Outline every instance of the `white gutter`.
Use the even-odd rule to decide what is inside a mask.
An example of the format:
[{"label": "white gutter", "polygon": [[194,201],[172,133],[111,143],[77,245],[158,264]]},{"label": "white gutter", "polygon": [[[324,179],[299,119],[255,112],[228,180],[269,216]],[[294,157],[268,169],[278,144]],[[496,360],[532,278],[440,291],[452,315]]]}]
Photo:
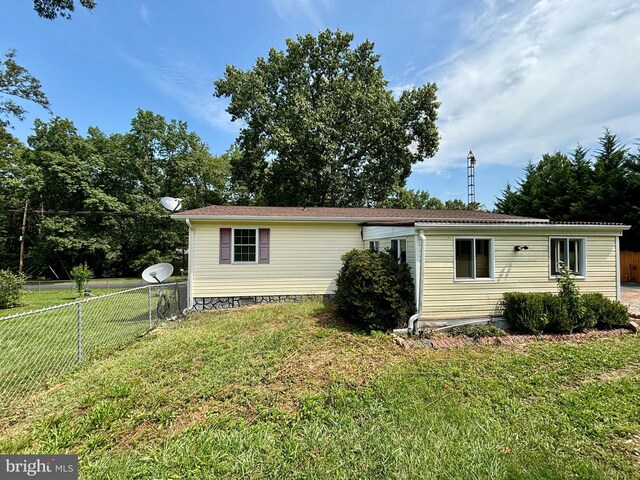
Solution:
[{"label": "white gutter", "polygon": [[425,257],[426,255],[426,237],[423,231],[418,231],[421,244],[421,248],[420,267],[419,272],[416,272],[416,288],[419,292],[417,313],[409,318],[407,328],[397,329],[393,330],[394,333],[401,333],[411,335],[414,333],[415,322],[421,317],[422,313],[424,286]]},{"label": "white gutter", "polygon": [[186,223],[189,229],[188,260],[188,273],[187,286],[188,308],[190,310],[192,309],[194,304],[193,297],[193,273],[194,255],[193,255],[195,235],[195,231],[193,227],[190,222],[189,218],[186,218]]},{"label": "white gutter", "polygon": [[453,222],[449,223],[438,222],[434,223],[426,222],[415,222],[416,228],[429,228],[430,231],[441,230],[480,230],[501,228],[506,227],[516,229],[534,230],[533,229],[545,230],[554,229],[552,230],[569,229],[592,231],[596,231],[609,230],[612,234],[616,233],[620,236],[622,231],[631,229],[629,225],[594,225],[572,224],[554,224],[511,222],[489,223],[457,223]]},{"label": "white gutter", "polygon": [[[418,237],[417,233],[414,228],[414,236],[413,234],[414,242],[414,257],[413,268],[415,281],[417,285],[418,279],[418,273],[420,269],[419,258],[419,254]],[[420,301],[419,292],[417,288],[416,289],[415,296],[415,300],[416,310],[420,310]]]},{"label": "white gutter", "polygon": [[620,256],[620,246],[619,237],[616,237],[615,253],[616,255],[616,300],[619,301],[621,300],[621,279]]}]

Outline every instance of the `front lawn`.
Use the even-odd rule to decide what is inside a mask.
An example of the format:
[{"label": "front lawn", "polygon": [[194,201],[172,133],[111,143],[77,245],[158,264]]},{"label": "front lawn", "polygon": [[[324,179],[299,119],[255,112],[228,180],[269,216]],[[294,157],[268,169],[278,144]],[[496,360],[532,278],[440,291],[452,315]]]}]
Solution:
[{"label": "front lawn", "polygon": [[640,337],[631,334],[579,343],[538,342],[516,347],[476,347],[446,350],[400,350],[387,335],[366,336],[351,330],[336,319],[331,308],[318,303],[252,308],[225,314],[202,314],[161,330],[72,376],[50,390],[14,406],[0,422],[0,453],[79,453],[82,478],[116,479],[129,478],[462,478],[582,478],[638,478],[640,470]]}]

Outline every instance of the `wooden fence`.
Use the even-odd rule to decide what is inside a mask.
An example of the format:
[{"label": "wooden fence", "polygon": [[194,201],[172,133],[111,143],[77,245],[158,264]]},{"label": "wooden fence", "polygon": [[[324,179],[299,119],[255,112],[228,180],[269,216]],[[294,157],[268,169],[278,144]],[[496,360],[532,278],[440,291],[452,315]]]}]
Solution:
[{"label": "wooden fence", "polygon": [[626,251],[620,251],[620,278],[621,282],[640,282],[640,252]]}]

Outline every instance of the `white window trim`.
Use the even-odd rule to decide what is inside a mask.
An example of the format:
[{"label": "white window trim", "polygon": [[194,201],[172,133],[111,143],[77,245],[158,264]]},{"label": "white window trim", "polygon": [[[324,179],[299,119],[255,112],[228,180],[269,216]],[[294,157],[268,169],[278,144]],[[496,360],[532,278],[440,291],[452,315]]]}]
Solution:
[{"label": "white window trim", "polygon": [[[474,237],[465,236],[463,237],[455,237],[453,240],[453,266],[454,273],[453,278],[454,282],[470,282],[495,281],[495,275],[494,268],[495,260],[494,237],[488,237],[472,236]],[[459,278],[457,277],[456,256],[456,242],[459,240],[474,240],[474,244],[472,250],[472,262],[473,272],[475,276],[476,264],[476,258],[475,240],[489,240],[489,277],[469,278],[463,277]]]},{"label": "white window trim", "polygon": [[[231,263],[240,265],[244,264],[249,265],[258,264],[259,246],[259,235],[258,228],[248,227],[233,227],[231,234]],[[255,237],[256,241],[255,246],[255,261],[235,261],[235,230],[255,230]]]},{"label": "white window trim", "polygon": [[369,241],[368,249],[372,251],[372,245],[370,244],[374,243],[375,245],[375,249],[373,249],[375,252],[379,252],[380,250],[380,241],[378,240],[369,240],[368,243]]},{"label": "white window trim", "polygon": [[552,259],[551,250],[552,240],[567,240],[567,249],[568,247],[568,240],[577,240],[581,242],[582,246],[582,251],[580,257],[580,262],[584,267],[584,275],[573,275],[573,278],[581,280],[586,279],[588,274],[587,265],[587,237],[560,236],[548,236],[548,267],[549,279],[556,279],[560,276],[552,274]]},{"label": "white window trim", "polygon": [[[395,237],[390,239],[389,248],[391,252],[392,250],[391,245],[394,240],[398,240],[396,241],[400,242],[403,240],[405,241],[405,264],[408,256],[407,251],[407,246],[406,237]],[[401,251],[399,248],[396,258],[398,264],[401,259]]]}]

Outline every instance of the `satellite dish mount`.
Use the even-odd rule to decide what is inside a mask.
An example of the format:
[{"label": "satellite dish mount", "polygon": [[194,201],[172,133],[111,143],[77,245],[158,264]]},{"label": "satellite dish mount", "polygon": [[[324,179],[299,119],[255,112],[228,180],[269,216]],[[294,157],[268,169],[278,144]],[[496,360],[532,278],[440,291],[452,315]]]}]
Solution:
[{"label": "satellite dish mount", "polygon": [[142,277],[146,282],[151,283],[157,283],[162,284],[163,281],[167,279],[172,275],[173,271],[173,265],[166,263],[158,263],[147,268],[142,272]]},{"label": "satellite dish mount", "polygon": [[172,213],[179,211],[182,207],[182,199],[178,198],[170,197],[161,197],[160,201],[163,207]]}]

